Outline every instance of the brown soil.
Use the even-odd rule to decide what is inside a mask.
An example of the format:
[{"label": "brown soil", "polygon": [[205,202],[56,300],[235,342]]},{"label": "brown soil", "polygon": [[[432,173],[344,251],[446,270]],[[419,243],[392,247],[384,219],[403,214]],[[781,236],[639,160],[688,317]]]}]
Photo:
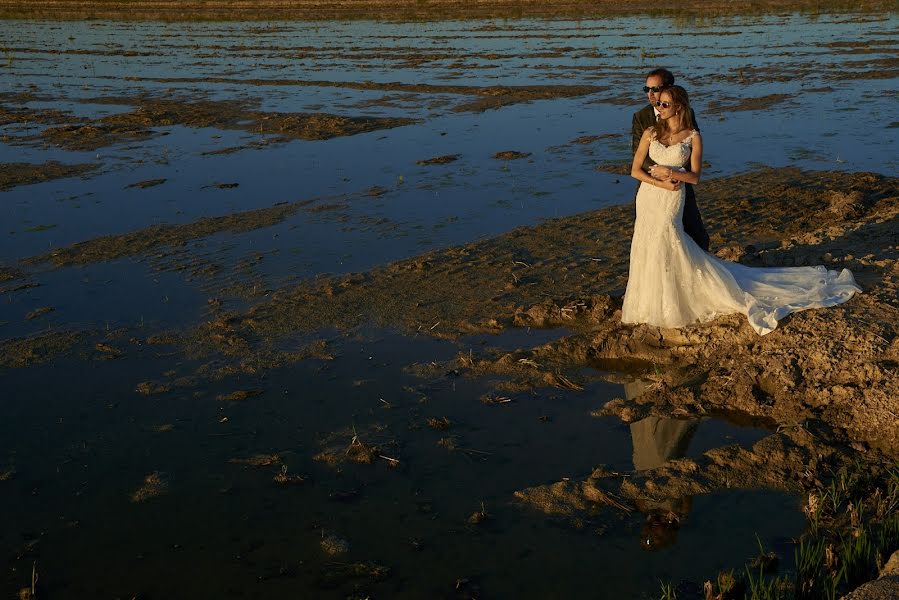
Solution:
[{"label": "brown soil", "polygon": [[115,144],[148,138],[157,135],[154,128],[178,125],[197,128],[213,127],[221,129],[236,129],[262,135],[277,135],[280,141],[292,139],[323,140],[411,124],[414,120],[405,118],[353,117],[319,113],[279,113],[254,110],[254,104],[248,101],[184,101],[166,98],[132,97],[104,97],[85,101],[93,104],[130,105],[136,106],[135,110],[94,119],[79,118],[61,111],[31,109],[22,105],[10,107],[0,103],[0,124],[30,124],[37,123],[53,125],[36,134],[21,136],[7,136],[6,141],[14,143],[26,143],[43,142],[75,151],[90,151]]},{"label": "brown soil", "polygon": [[459,157],[459,155],[445,155],[416,161],[416,164],[423,165],[441,165],[450,163],[456,161]]},{"label": "brown soil", "polygon": [[632,162],[625,160],[621,160],[619,161],[613,161],[605,162],[594,167],[594,170],[611,173],[624,176],[629,176],[631,172]]},{"label": "brown soil", "polygon": [[0,126],[21,125],[26,125],[30,126],[67,123],[78,119],[72,113],[54,109],[35,109],[29,108],[23,105],[35,99],[29,95],[17,95],[6,93],[0,95]]},{"label": "brown soil", "polygon": [[291,203],[278,204],[272,207],[217,217],[206,218],[183,225],[157,225],[131,233],[99,237],[55,250],[47,254],[24,259],[24,264],[33,265],[50,262],[59,267],[88,264],[145,253],[162,246],[179,247],[191,240],[227,231],[232,232],[243,232],[279,223],[305,206],[309,205],[313,201],[308,200]]},{"label": "brown soil", "polygon": [[734,98],[718,98],[709,102],[705,112],[711,114],[726,113],[740,111],[759,110],[763,110],[784,102],[797,96],[787,94],[770,94],[770,95],[759,97],[738,99]]},{"label": "brown soil", "polygon": [[[899,421],[893,397],[899,397],[894,367],[899,361],[899,342],[895,329],[899,314],[895,219],[899,211],[895,179],[867,173],[806,172],[794,169],[760,171],[702,183],[699,200],[719,254],[750,264],[802,265],[817,264],[851,268],[866,292],[842,307],[796,314],[770,335],[759,338],[739,316],[724,317],[710,324],[671,331],[620,325],[618,314],[619,296],[625,284],[632,206],[615,207],[518,229],[497,238],[430,253],[364,273],[318,279],[277,291],[245,313],[225,313],[186,336],[195,353],[237,357],[242,364],[258,364],[258,348],[297,331],[311,331],[331,326],[347,328],[367,323],[453,338],[469,332],[499,332],[508,327],[567,327],[573,334],[546,346],[508,353],[488,350],[420,371],[423,376],[455,370],[473,375],[497,375],[506,380],[499,391],[547,385],[576,390],[583,384],[582,366],[607,362],[656,365],[666,385],[678,389],[677,408],[697,413],[699,404],[708,409],[733,409],[786,424],[811,419],[829,423],[840,438],[891,453],[899,450]],[[683,368],[690,369],[689,385],[681,385]]]},{"label": "brown soil", "polygon": [[[667,462],[654,469],[624,473],[611,472],[600,466],[582,481],[564,480],[553,484],[533,487],[515,493],[517,498],[547,514],[569,517],[583,516],[602,506],[628,511],[638,510],[638,500],[654,499],[682,498],[724,489],[743,489],[764,488],[795,492],[802,490],[804,485],[813,483],[813,474],[820,466],[832,463],[834,450],[814,443],[812,435],[800,429],[766,437],[749,449],[733,446],[716,448],[695,459],[683,458]],[[819,448],[827,453],[822,455],[818,453]]]},{"label": "brown soil", "polygon": [[493,156],[494,159],[505,160],[514,160],[526,158],[532,155],[528,152],[524,152],[509,150],[505,151],[496,152]]},{"label": "brown soil", "polygon": [[[5,95],[0,97],[0,124],[17,124],[27,129],[25,134],[9,134],[3,137],[9,143],[45,143],[77,151],[90,151],[116,144],[149,138],[158,134],[157,128],[177,125],[200,128],[236,129],[271,137],[239,146],[211,150],[205,154],[227,154],[250,148],[260,148],[294,139],[323,140],[411,124],[413,119],[334,115],[323,113],[282,113],[255,111],[253,102],[233,100],[221,101],[202,100],[186,101],[170,98],[130,97],[107,97],[84,100],[88,103],[137,106],[134,110],[95,119],[87,119],[54,109],[32,109],[23,105],[33,97]],[[478,112],[535,100],[588,95],[604,91],[603,87],[578,85],[507,86],[482,87],[442,85],[301,80],[246,80],[227,78],[165,78],[152,81],[165,82],[230,83],[244,85],[273,85],[339,87],[364,90],[387,90],[415,94],[472,96],[450,109],[456,112]],[[26,165],[10,165],[0,173],[0,188],[79,173],[89,169],[87,165],[66,166],[49,163],[43,168],[36,166],[28,170]],[[776,94],[742,100],[720,99],[710,104],[709,112],[716,113],[744,110],[760,110],[791,99],[790,95]],[[756,70],[745,75],[753,81],[798,77],[805,73],[766,73]],[[852,71],[840,68],[839,77],[851,78],[880,76],[884,70]],[[619,134],[606,134],[598,136],[583,136],[570,143],[584,145]],[[602,98],[603,102],[632,102],[630,95],[619,98]],[[38,133],[26,132],[34,124],[50,125]],[[738,77],[741,82],[744,77],[742,69]]]},{"label": "brown soil", "polygon": [[128,2],[121,0],[40,0],[24,3],[13,0],[3,0],[0,4],[0,16],[8,18],[104,19],[201,20],[341,19],[420,20],[509,17],[582,17],[627,14],[647,14],[698,15],[762,13],[795,10],[816,12],[831,9],[854,10],[890,10],[892,3],[882,0],[864,0],[860,2],[796,0],[761,0],[750,3],[735,3],[724,0],[687,0],[660,8],[658,4],[647,0],[631,0],[627,2],[572,0],[550,3],[533,0],[495,0],[473,3],[454,0],[304,0],[299,2],[291,0],[189,0],[185,1],[167,0]]},{"label": "brown soil", "polygon": [[[255,374],[299,360],[333,358],[322,341],[292,353],[278,350],[279,342],[297,333],[369,324],[446,338],[518,327],[564,327],[568,335],[548,344],[512,351],[487,348],[461,354],[451,361],[411,366],[410,370],[428,379],[451,373],[494,380],[497,390],[484,401],[505,402],[509,393],[543,387],[577,390],[605,372],[627,369],[650,383],[641,395],[597,407],[596,416],[612,415],[629,423],[649,416],[694,417],[735,411],[777,426],[778,431],[749,449],[721,448],[696,459],[683,459],[626,479],[600,468],[583,482],[566,481],[521,492],[520,498],[546,511],[565,515],[606,505],[630,510],[649,497],[688,495],[737,486],[798,490],[816,486],[825,471],[856,458],[874,466],[899,454],[899,335],[899,248],[896,241],[899,179],[869,173],[813,172],[790,168],[761,170],[702,183],[697,197],[718,254],[751,265],[824,265],[850,268],[865,291],[844,306],[793,314],[768,336],[758,337],[741,316],[726,316],[707,324],[672,330],[620,324],[620,296],[625,283],[633,206],[619,206],[550,221],[470,244],[429,253],[362,273],[320,278],[275,291],[247,310],[229,312],[212,302],[210,320],[194,330],[154,340],[179,347],[208,362],[194,373],[173,375],[137,386],[142,393],[161,393],[243,373]],[[35,260],[75,264],[137,252],[223,230],[239,231],[281,219],[298,207],[283,206],[175,227],[152,228],[111,242],[102,237]],[[398,463],[398,443],[386,430],[342,431],[323,441],[318,460],[337,466],[343,461]],[[45,337],[3,343],[7,366],[24,366],[53,351],[66,352],[77,339]],[[451,436],[444,445],[459,447]]]},{"label": "brown soil", "polygon": [[164,476],[158,472],[154,472],[145,477],[142,485],[136,491],[131,494],[131,501],[135,503],[141,503],[162,495],[167,491],[168,483]]},{"label": "brown soil", "polygon": [[120,143],[146,139],[154,135],[152,131],[138,127],[121,124],[112,124],[106,123],[102,122],[95,124],[87,122],[80,124],[64,125],[47,128],[38,136],[25,139],[36,140],[40,139],[52,145],[75,151],[90,151]]},{"label": "brown soil", "polygon": [[566,479],[550,484],[532,487],[514,493],[518,501],[550,517],[563,518],[576,527],[611,519],[622,513],[667,514],[675,525],[682,518],[689,518],[689,507],[693,496],[728,490],[768,489],[797,494],[805,501],[814,502],[826,494],[827,480],[841,468],[848,467],[873,478],[884,471],[882,459],[831,445],[819,438],[818,433],[795,427],[766,437],[751,447],[728,446],[713,449],[694,459],[686,458],[670,460],[655,468],[625,473],[614,472],[601,465],[584,479]]},{"label": "brown soil", "polygon": [[323,449],[312,458],[335,468],[345,463],[370,464],[379,459],[392,468],[399,465],[398,454],[399,447],[397,440],[391,436],[386,426],[375,424],[363,429],[351,428],[332,433],[321,442]]},{"label": "brown soil", "polygon": [[21,270],[6,266],[0,265],[0,283],[22,279],[27,276]]},{"label": "brown soil", "polygon": [[280,465],[282,464],[282,458],[280,454],[258,454],[253,456],[245,458],[235,458],[229,459],[228,463],[254,467],[264,467]]},{"label": "brown soil", "polygon": [[146,180],[127,185],[126,188],[134,188],[145,189],[163,184],[168,180],[165,178],[158,178],[156,179]]},{"label": "brown soil", "polygon": [[234,392],[217,396],[216,400],[227,402],[241,402],[262,394],[264,390],[238,390]]},{"label": "brown soil", "polygon": [[605,133],[607,134],[595,135],[585,135],[571,140],[570,144],[585,145],[591,144],[604,139],[613,139],[623,137],[623,135],[618,133]]},{"label": "brown soil", "polygon": [[29,312],[25,317],[26,320],[31,320],[35,319],[52,312],[55,310],[53,307],[48,306],[44,306],[35,309]]},{"label": "brown soil", "polygon": [[[807,63],[793,65],[759,66],[746,66],[730,72],[708,75],[706,80],[747,86],[761,83],[784,82],[819,79],[828,82],[863,79],[879,80],[899,78],[899,70],[895,66],[895,58],[873,61],[863,61],[854,65],[859,71],[848,68],[851,63],[837,62],[816,65]],[[825,87],[821,85],[818,89],[811,89],[803,91],[819,91]],[[775,100],[780,95],[774,94]]]},{"label": "brown soil", "polygon": [[25,338],[14,338],[0,341],[0,368],[21,368],[44,363],[58,356],[71,352],[79,342],[86,338],[87,334],[83,332],[65,331],[52,331]]},{"label": "brown soil", "polygon": [[[606,87],[587,85],[543,85],[521,86],[479,86],[391,83],[287,79],[245,79],[218,77],[149,78],[145,77],[127,77],[127,81],[143,81],[161,83],[205,83],[232,84],[242,86],[282,86],[335,87],[348,89],[390,91],[430,95],[447,94],[467,96],[475,96],[475,100],[465,102],[453,108],[453,112],[478,112],[510,105],[544,99],[578,97],[604,91]],[[633,101],[632,97],[628,97],[629,102]]]},{"label": "brown soil", "polygon": [[71,177],[85,174],[97,168],[97,164],[75,164],[67,165],[52,161],[41,164],[19,163],[0,163],[0,191],[5,191],[17,186],[39,183],[55,179]]}]

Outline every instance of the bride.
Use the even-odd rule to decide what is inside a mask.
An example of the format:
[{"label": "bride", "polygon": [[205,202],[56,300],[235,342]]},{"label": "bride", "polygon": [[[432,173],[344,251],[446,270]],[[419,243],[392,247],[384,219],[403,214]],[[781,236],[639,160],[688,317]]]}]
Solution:
[{"label": "bride", "polygon": [[[667,328],[681,327],[699,321],[707,321],[724,314],[744,313],[755,331],[761,335],[772,332],[778,320],[793,312],[811,308],[831,306],[844,302],[861,290],[848,270],[830,271],[824,267],[754,268],[721,260],[701,250],[683,230],[682,221],[685,193],[681,183],[697,184],[700,180],[702,157],[702,138],[693,121],[686,91],[677,85],[664,89],[656,103],[659,121],[644,132],[632,163],[631,175],[642,182],[636,198],[636,219],[630,254],[630,271],[622,311],[622,323],[644,323]],[[650,174],[640,168],[647,154],[657,165]]]}]

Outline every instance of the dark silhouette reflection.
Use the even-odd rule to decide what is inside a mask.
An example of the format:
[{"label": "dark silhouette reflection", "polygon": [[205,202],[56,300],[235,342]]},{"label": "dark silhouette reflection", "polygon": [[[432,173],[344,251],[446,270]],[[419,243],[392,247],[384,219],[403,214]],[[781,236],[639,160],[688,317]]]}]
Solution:
[{"label": "dark silhouette reflection", "polygon": [[[670,460],[685,456],[690,442],[699,423],[699,419],[687,420],[658,417],[649,417],[630,424],[633,447],[633,461],[635,470],[640,471],[655,468]],[[646,515],[646,521],[641,532],[641,546],[647,550],[656,550],[673,544],[676,540],[676,536],[680,521],[689,514],[692,504],[692,497],[686,496],[650,500],[646,499],[636,501],[637,508]],[[632,399],[642,394],[652,383],[639,380],[625,384],[625,395],[627,399]]]}]

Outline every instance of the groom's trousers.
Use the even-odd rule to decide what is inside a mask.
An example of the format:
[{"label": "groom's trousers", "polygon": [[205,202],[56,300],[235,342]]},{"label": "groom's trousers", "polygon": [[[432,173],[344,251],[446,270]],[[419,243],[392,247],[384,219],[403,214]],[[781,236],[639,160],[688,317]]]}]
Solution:
[{"label": "groom's trousers", "polygon": [[705,251],[709,251],[709,236],[704,227],[700,213],[697,204],[694,190],[691,184],[685,184],[685,201],[683,215],[683,225],[685,233],[691,237],[697,244],[701,248]]}]

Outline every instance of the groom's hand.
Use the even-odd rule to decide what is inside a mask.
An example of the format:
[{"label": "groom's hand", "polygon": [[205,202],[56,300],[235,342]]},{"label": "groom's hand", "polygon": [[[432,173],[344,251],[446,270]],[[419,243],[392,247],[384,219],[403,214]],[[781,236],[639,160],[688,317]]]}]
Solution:
[{"label": "groom's hand", "polygon": [[666,180],[671,179],[672,175],[672,169],[668,167],[664,167],[657,165],[653,165],[650,169],[649,173],[654,179],[661,180]]},{"label": "groom's hand", "polygon": [[671,191],[679,191],[681,184],[679,181],[671,179],[666,179],[664,180],[659,180],[658,186]]}]

